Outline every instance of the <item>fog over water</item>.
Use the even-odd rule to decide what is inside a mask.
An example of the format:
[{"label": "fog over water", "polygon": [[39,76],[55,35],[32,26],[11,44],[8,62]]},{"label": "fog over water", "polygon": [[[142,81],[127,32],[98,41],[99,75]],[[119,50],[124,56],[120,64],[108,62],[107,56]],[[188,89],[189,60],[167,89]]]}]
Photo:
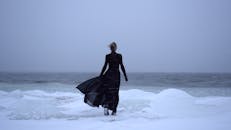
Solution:
[{"label": "fog over water", "polygon": [[0,71],[21,72],[99,72],[104,62],[105,54],[109,52],[107,45],[113,41],[118,42],[118,52],[123,54],[124,63],[128,72],[231,72],[231,23],[231,1],[227,0],[145,0],[140,1],[136,0],[118,0],[114,1],[102,0],[95,1],[85,0],[38,0],[0,0]]}]

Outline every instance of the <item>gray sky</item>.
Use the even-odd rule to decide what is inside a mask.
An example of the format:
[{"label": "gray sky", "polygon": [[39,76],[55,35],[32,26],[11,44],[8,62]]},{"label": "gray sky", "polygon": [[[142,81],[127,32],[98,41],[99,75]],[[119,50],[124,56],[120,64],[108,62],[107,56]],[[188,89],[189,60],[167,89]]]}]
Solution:
[{"label": "gray sky", "polygon": [[231,72],[231,0],[127,0],[36,0],[0,0],[0,71],[10,71],[31,72],[35,71],[82,72],[100,72],[105,58],[105,54],[109,53],[108,44],[113,41],[118,42],[118,52],[122,53],[125,66],[128,72]]}]

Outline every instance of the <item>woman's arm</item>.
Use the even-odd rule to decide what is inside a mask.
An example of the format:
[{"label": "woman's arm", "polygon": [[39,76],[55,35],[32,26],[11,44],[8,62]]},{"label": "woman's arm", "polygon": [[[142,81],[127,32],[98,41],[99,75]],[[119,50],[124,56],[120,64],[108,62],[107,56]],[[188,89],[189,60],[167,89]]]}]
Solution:
[{"label": "woman's arm", "polygon": [[122,55],[121,56],[120,63],[121,69],[124,75],[125,79],[125,81],[129,81],[128,80],[125,68],[123,64]]},{"label": "woman's arm", "polygon": [[108,63],[107,60],[107,56],[105,56],[105,62],[101,72],[100,76],[103,76],[105,69],[106,71],[107,63]]}]

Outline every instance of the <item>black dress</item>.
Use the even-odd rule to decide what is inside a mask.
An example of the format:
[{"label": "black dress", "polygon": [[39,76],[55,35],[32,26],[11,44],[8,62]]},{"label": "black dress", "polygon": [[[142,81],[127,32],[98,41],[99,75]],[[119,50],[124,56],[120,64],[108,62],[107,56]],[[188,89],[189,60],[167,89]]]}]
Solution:
[{"label": "black dress", "polygon": [[[120,77],[119,65],[120,65],[125,77],[127,77],[126,74],[122,61],[122,55],[117,53],[113,53],[106,55],[105,62],[104,66],[99,77],[96,77],[88,80],[84,82],[77,86],[77,87],[81,92],[85,94],[84,101],[86,103],[90,105],[90,106],[94,106],[98,107],[100,105],[109,109],[115,112],[117,108],[119,100]],[[104,72],[108,64],[109,66],[108,70],[107,70],[104,75]]]}]

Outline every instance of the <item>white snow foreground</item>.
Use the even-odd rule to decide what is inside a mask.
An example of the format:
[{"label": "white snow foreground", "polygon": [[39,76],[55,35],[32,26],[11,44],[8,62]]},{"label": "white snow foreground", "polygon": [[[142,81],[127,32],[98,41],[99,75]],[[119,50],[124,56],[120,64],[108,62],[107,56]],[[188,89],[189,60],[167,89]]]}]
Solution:
[{"label": "white snow foreground", "polygon": [[83,95],[79,93],[60,92],[50,93],[38,90],[28,91],[23,91],[17,90],[10,92],[0,91],[0,129],[3,130],[92,130],[129,130],[127,129],[136,130],[181,130],[231,130],[231,97],[194,97],[181,90],[175,89],[167,89],[157,94],[133,89],[135,90],[124,90],[120,91],[120,99],[117,116],[103,116],[103,108],[93,108],[83,103]]}]

